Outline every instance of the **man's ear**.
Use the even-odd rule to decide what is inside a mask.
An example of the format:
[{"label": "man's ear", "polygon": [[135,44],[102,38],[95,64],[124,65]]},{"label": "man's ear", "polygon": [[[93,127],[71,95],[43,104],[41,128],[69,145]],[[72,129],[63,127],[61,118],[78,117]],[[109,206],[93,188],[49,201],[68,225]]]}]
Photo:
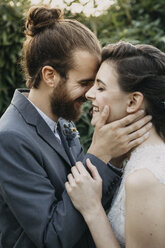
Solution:
[{"label": "man's ear", "polygon": [[129,114],[137,112],[142,106],[143,101],[144,97],[142,93],[140,92],[134,92],[130,94],[129,97],[127,107],[127,113],[129,113]]},{"label": "man's ear", "polygon": [[60,77],[60,76],[54,68],[50,66],[44,66],[42,69],[42,76],[43,80],[47,86],[52,87],[54,88],[57,84],[58,81],[59,83]]}]

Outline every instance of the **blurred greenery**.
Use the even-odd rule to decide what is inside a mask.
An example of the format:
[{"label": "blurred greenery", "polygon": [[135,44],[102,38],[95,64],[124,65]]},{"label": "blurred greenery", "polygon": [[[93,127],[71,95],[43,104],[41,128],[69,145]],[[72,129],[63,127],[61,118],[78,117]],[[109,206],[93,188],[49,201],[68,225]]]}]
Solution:
[{"label": "blurred greenery", "polygon": [[23,0],[19,1],[13,1],[11,6],[11,1],[7,0],[1,0],[0,5],[0,114],[2,114],[9,103],[13,94],[15,88],[23,86],[24,84],[23,76],[22,75],[19,64],[19,60],[21,53],[21,49],[24,37],[23,32],[24,19],[23,14],[25,8],[28,7],[28,2],[24,2]]},{"label": "blurred greenery", "polygon": [[[66,18],[74,18],[88,26],[97,36],[103,46],[109,43],[113,43],[122,40],[129,41],[135,44],[140,43],[150,44],[154,45],[163,51],[165,51],[165,0],[116,0],[114,4],[111,6],[99,16],[87,16],[83,13],[72,13],[67,7],[64,12]],[[15,88],[24,87],[25,83],[19,64],[19,62],[24,35],[23,33],[25,16],[24,14],[30,6],[30,0],[1,0],[0,3],[0,116],[4,112],[12,97]],[[90,117],[89,113],[90,103],[84,103],[83,112],[80,120],[76,123],[77,127],[80,132],[81,141],[86,151],[91,141],[91,137],[93,132],[93,129],[90,124]],[[80,0],[72,0],[69,5],[67,0],[65,2],[68,7],[75,3],[80,3]],[[96,8],[97,6],[95,0],[87,0],[86,5],[89,1],[93,1]]]}]

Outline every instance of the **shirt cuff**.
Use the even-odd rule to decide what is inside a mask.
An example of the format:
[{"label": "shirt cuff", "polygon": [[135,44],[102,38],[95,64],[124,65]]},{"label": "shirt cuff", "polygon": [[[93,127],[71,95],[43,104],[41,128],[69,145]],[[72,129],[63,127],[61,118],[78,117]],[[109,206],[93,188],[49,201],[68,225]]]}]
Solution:
[{"label": "shirt cuff", "polygon": [[109,162],[107,165],[115,172],[120,176],[122,176],[124,167],[123,164],[121,168],[118,168],[114,166]]}]

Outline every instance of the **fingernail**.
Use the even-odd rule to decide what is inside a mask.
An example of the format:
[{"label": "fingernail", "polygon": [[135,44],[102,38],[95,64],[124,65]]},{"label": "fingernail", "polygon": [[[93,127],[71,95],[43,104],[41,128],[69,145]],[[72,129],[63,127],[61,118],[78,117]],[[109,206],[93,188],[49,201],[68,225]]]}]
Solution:
[{"label": "fingernail", "polygon": [[144,114],[144,110],[139,110],[139,112],[138,110],[139,114]]},{"label": "fingernail", "polygon": [[149,115],[147,116],[148,120],[151,120],[153,118],[151,117],[153,116]]},{"label": "fingernail", "polygon": [[148,131],[145,135],[146,138],[149,137],[150,133]]},{"label": "fingernail", "polygon": [[149,124],[148,122],[148,127],[151,127],[152,125],[151,121]]},{"label": "fingernail", "polygon": [[105,107],[104,105],[104,108],[103,112],[106,113],[107,113],[108,109],[108,108],[107,104]]}]

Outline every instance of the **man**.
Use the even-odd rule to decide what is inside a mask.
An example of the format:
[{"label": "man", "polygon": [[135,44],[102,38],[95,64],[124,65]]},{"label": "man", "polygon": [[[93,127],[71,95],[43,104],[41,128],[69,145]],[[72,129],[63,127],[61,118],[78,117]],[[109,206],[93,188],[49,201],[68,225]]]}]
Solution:
[{"label": "man", "polygon": [[[67,180],[67,176],[75,162],[79,160],[85,162],[88,157],[98,169],[104,181],[103,190],[103,204],[105,208],[109,205],[116,188],[120,181],[120,172],[116,172],[114,168],[107,165],[111,158],[122,154],[144,140],[146,136],[138,137],[146,132],[147,127],[141,129],[140,134],[137,130],[148,122],[146,117],[132,126],[124,127],[143,114],[128,117],[111,125],[104,125],[109,114],[106,107],[98,124],[88,154],[84,155],[78,139],[75,127],[71,120],[76,120],[81,112],[81,106],[85,99],[85,94],[93,83],[100,60],[100,47],[96,38],[88,29],[76,21],[61,19],[61,10],[39,7],[30,9],[27,19],[26,28],[27,39],[24,44],[24,66],[27,77],[27,86],[31,90],[16,90],[10,106],[0,120],[0,141],[1,145],[0,156],[0,228],[1,234],[0,247],[7,248],[13,247],[18,248],[48,247],[49,248],[94,247],[93,241],[81,215],[74,208],[65,190],[64,184]],[[132,136],[132,131],[136,131]]]}]

